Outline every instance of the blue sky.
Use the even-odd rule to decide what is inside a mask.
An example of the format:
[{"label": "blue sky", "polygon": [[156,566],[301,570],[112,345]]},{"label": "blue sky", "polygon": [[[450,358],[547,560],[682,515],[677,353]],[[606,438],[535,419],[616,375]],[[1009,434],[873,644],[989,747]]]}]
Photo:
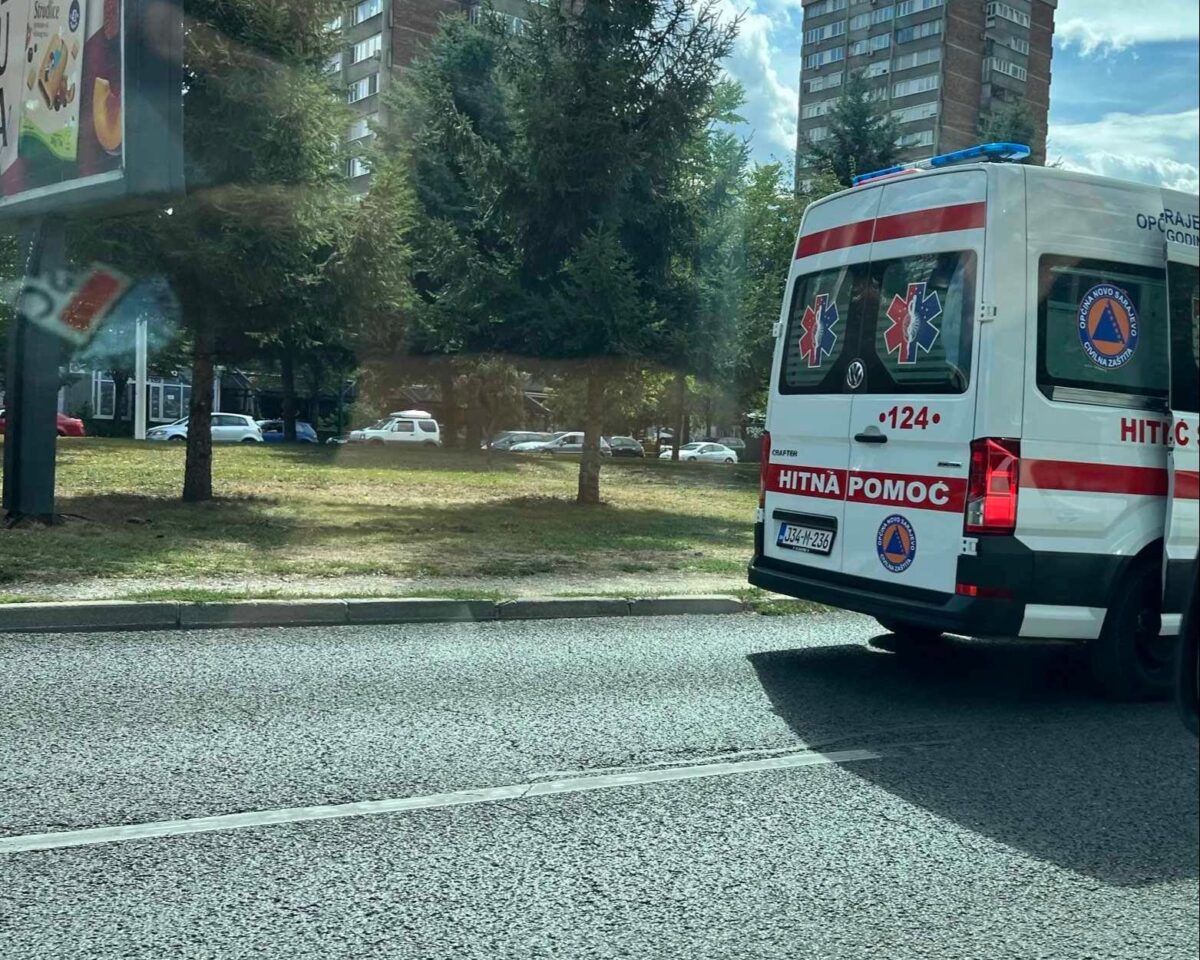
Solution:
[{"label": "blue sky", "polygon": [[[1052,76],[1048,156],[1070,168],[1195,191],[1200,188],[1200,98],[1197,79],[1200,68],[1200,0],[1059,0]],[[718,0],[728,15],[743,14],[742,30],[728,69],[746,88],[748,101],[743,111],[755,159],[791,161],[794,145],[800,63],[802,8],[800,0]]]}]

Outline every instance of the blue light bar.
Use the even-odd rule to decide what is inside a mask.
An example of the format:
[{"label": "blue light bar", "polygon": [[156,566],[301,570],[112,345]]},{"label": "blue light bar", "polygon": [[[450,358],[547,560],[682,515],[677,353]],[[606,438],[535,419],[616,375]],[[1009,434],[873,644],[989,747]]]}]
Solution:
[{"label": "blue light bar", "polygon": [[1027,145],[1003,142],[983,144],[907,164],[901,164],[864,174],[855,176],[852,181],[853,186],[888,177],[897,175],[903,172],[930,169],[938,169],[964,163],[989,161],[993,162],[1016,161],[1022,160],[1029,156],[1031,151]]}]

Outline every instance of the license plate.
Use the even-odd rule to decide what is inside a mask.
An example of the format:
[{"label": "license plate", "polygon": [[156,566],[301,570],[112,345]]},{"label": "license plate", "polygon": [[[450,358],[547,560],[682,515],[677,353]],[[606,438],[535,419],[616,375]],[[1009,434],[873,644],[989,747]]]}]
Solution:
[{"label": "license plate", "polygon": [[833,530],[812,527],[785,522],[781,524],[777,541],[778,546],[799,551],[823,554],[830,554],[834,536]]}]

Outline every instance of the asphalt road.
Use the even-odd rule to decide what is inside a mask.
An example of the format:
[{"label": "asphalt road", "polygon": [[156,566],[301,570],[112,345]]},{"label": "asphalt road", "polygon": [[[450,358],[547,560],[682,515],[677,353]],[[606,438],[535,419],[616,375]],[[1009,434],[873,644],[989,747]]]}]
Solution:
[{"label": "asphalt road", "polygon": [[[0,958],[520,958],[535,957],[740,958],[1195,958],[1198,945],[1197,751],[1167,705],[1111,705],[1090,699],[1071,648],[951,642],[934,652],[895,654],[870,620],[847,615],[776,618],[745,616],[112,635],[0,636]],[[218,815],[440,794],[420,810],[322,818],[186,834],[178,821]],[[166,836],[93,843],[72,831],[169,820]],[[12,852],[13,841],[63,831],[79,846]],[[516,785],[501,794],[454,794]]]}]

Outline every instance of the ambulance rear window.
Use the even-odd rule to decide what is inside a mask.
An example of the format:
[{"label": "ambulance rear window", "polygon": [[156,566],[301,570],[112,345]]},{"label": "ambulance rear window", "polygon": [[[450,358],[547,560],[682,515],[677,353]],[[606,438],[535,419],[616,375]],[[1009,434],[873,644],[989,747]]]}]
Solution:
[{"label": "ambulance rear window", "polygon": [[1173,262],[1168,264],[1168,277],[1171,341],[1171,358],[1170,405],[1173,410],[1196,413],[1200,404],[1200,267]]},{"label": "ambulance rear window", "polygon": [[1106,402],[1129,398],[1165,398],[1168,377],[1167,352],[1167,303],[1164,270],[1101,260],[1045,255],[1039,263],[1038,387],[1051,399]]},{"label": "ambulance rear window", "polygon": [[780,389],[784,394],[842,392],[844,373],[844,350],[851,325],[852,294],[856,281],[865,271],[865,265],[839,267],[798,277],[794,284],[783,358]]},{"label": "ambulance rear window", "polygon": [[976,255],[969,251],[920,255],[872,262],[872,289],[877,292],[874,302],[874,325],[864,330],[862,351],[867,359],[866,393],[962,393],[968,388],[975,308]]}]

